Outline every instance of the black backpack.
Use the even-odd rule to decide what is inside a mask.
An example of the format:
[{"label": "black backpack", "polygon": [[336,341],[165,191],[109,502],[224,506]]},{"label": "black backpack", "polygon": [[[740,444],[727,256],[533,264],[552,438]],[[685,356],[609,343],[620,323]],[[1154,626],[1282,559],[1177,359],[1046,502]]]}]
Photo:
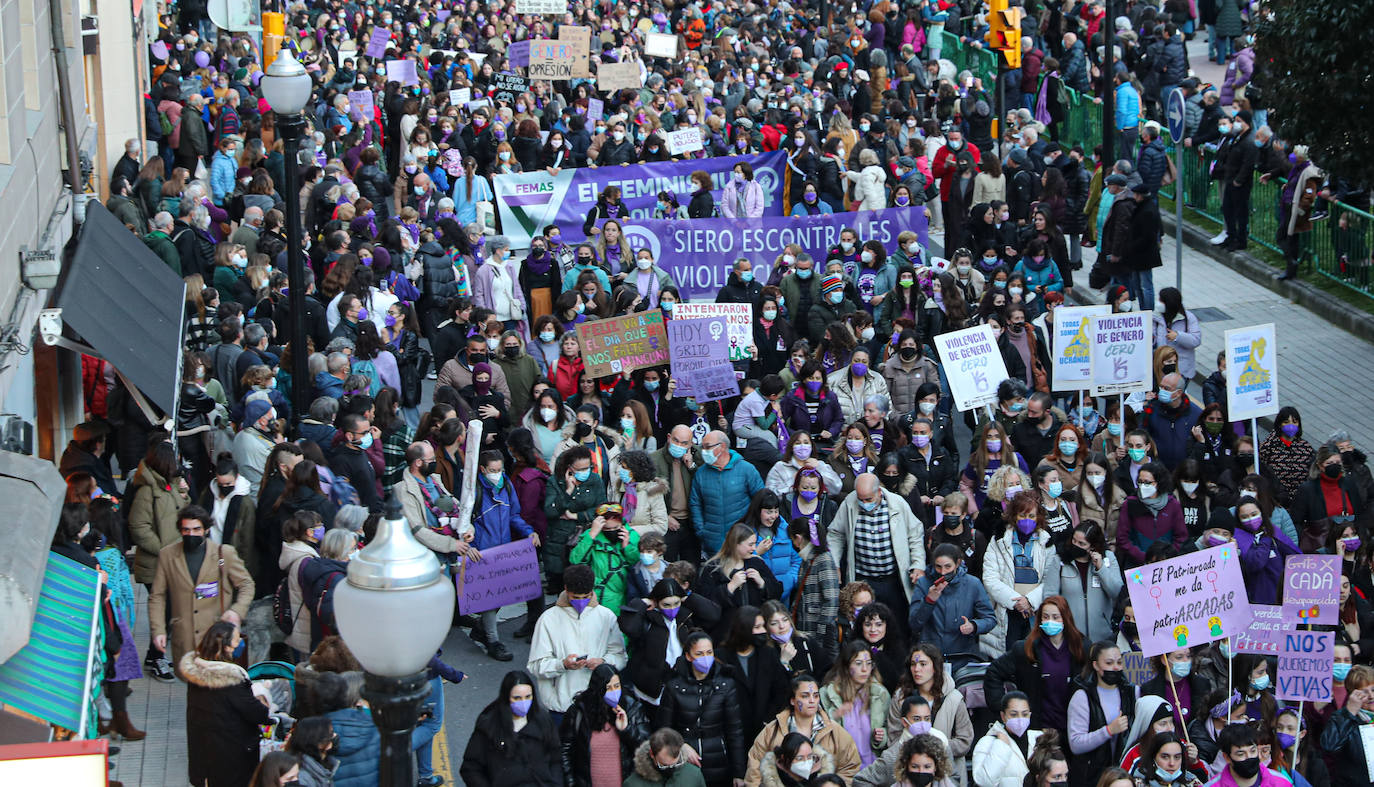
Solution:
[{"label": "black backpack", "polygon": [[[294,631],[295,621],[300,611],[300,607],[305,607],[304,588],[301,588],[302,596],[301,606],[293,610],[290,601],[290,593],[289,588],[290,572],[280,580],[273,597],[273,619],[278,627],[284,634],[289,635]],[[310,558],[304,557],[293,566],[299,584],[299,573],[301,568]]]}]

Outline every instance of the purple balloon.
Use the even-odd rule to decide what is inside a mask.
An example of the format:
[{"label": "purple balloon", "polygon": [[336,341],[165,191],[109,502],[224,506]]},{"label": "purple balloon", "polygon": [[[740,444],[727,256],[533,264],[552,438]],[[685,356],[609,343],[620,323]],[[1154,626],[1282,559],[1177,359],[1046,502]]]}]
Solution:
[{"label": "purple balloon", "polygon": [[210,62],[210,57],[208,53],[204,51],[197,51],[194,56],[194,61],[198,67],[205,68],[209,66]]}]

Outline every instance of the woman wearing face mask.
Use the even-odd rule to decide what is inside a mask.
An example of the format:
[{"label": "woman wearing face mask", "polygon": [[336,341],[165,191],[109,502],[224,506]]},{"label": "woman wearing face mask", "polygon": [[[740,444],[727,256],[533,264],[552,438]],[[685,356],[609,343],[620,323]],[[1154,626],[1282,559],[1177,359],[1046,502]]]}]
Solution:
[{"label": "woman wearing face mask", "polygon": [[999,717],[976,746],[972,756],[973,782],[980,787],[1022,787],[1029,772],[1028,758],[1038,747],[1038,741],[1045,740],[1047,746],[1058,742],[1062,736],[1058,731],[1051,729],[1044,730],[1032,729],[1033,715],[1028,696],[1020,691],[1010,691],[1001,696]]},{"label": "woman wearing face mask", "polygon": [[827,380],[827,388],[837,398],[843,419],[847,422],[857,422],[863,415],[863,402],[874,396],[888,397],[888,388],[886,379],[872,368],[870,353],[866,347],[859,345],[850,355],[846,366],[831,373]]},{"label": "woman wearing face mask", "polygon": [[894,782],[894,787],[952,787],[960,778],[959,766],[951,764],[946,745],[932,734],[913,736],[902,744],[896,759],[898,781]]},{"label": "woman wearing face mask", "polygon": [[1346,676],[1340,683],[1348,693],[1341,708],[1332,714],[1321,734],[1320,744],[1323,751],[1342,764],[1332,771],[1332,784],[1338,787],[1352,787],[1366,783],[1367,755],[1362,742],[1364,729],[1374,717],[1374,669],[1366,665],[1359,665],[1350,669]]},{"label": "woman wearing face mask", "polygon": [[735,682],[722,663],[716,659],[712,639],[708,634],[698,631],[687,636],[682,652],[664,689],[655,718],[656,726],[691,731],[685,741],[700,759],[703,776],[708,784],[730,784],[732,780],[742,780],[746,769],[748,743],[743,735],[743,721]]},{"label": "woman wearing face mask", "polygon": [[[976,439],[968,462],[961,471],[959,488],[972,502],[971,511],[980,512],[990,494],[990,482],[997,471],[1005,465],[1018,469],[1021,474],[1029,474],[1029,468],[1025,461],[1014,449],[1010,441],[1008,432],[999,419],[982,423],[975,434]],[[1031,489],[1028,477],[1023,484],[1018,482],[1016,492]],[[995,535],[984,530],[986,535]]]},{"label": "woman wearing face mask", "polygon": [[1315,552],[1326,546],[1330,532],[1341,529],[1363,517],[1367,504],[1354,477],[1347,476],[1340,452],[1327,443],[1318,448],[1308,475],[1309,479],[1295,490],[1292,496],[1290,512],[1300,535],[1300,545],[1305,552]]},{"label": "woman wearing face mask", "polygon": [[1303,439],[1301,417],[1297,409],[1291,406],[1282,407],[1275,419],[1276,427],[1259,447],[1260,460],[1274,475],[1278,483],[1275,495],[1281,504],[1288,505],[1300,486],[1309,479],[1315,452],[1311,445]]},{"label": "woman wearing face mask", "polygon": [[250,781],[258,759],[256,742],[260,735],[259,726],[271,722],[268,705],[259,701],[244,669],[234,663],[235,653],[243,641],[238,627],[231,622],[219,621],[210,626],[194,651],[184,654],[179,669],[187,684],[187,714],[198,721],[187,733],[188,772],[192,783],[223,786],[246,784]]},{"label": "woman wearing face mask", "polygon": [[[1203,711],[1203,700],[1210,687],[1206,676],[1194,671],[1194,655],[1191,649],[1180,649],[1151,657],[1150,664],[1156,675],[1140,687],[1141,698],[1128,740],[1136,743],[1123,759],[1122,767],[1130,770],[1138,756],[1149,749],[1151,733],[1180,731],[1187,722]],[[1187,762],[1190,768],[1199,765],[1197,749],[1190,744],[1187,748]],[[1157,702],[1159,707],[1153,707],[1151,702]],[[1198,775],[1206,775],[1203,768]]]},{"label": "woman wearing face mask", "polygon": [[788,198],[784,207],[784,214],[796,215],[795,208],[799,206],[811,207],[819,204],[819,197],[808,202],[803,198],[807,185],[812,185],[811,191],[818,193],[814,185],[818,175],[819,160],[809,135],[803,128],[797,127],[790,135],[788,144],[782,146],[787,155],[787,167],[785,171],[785,192]]},{"label": "woman wearing face mask", "polygon": [[806,431],[815,440],[827,446],[840,434],[844,420],[838,398],[826,386],[825,376],[820,362],[809,359],[797,374],[800,385],[782,398],[783,417],[790,432]]},{"label": "woman wearing face mask", "polygon": [[[1128,455],[1123,435],[1131,429],[1123,422],[1121,397],[1104,397],[1101,415],[1106,425],[1092,440],[1092,448],[1095,453],[1103,454],[1110,464],[1111,468],[1115,468]],[[1134,412],[1127,406],[1127,412],[1130,416],[1130,422],[1134,422]]]},{"label": "woman wearing face mask", "polygon": [[745,161],[735,165],[729,181],[724,188],[720,205],[721,215],[726,218],[756,218],[762,216],[764,207],[764,197],[762,187],[755,178],[752,166]]},{"label": "woman wearing face mask", "polygon": [[931,283],[931,296],[924,301],[918,318],[921,336],[932,338],[948,332],[963,328],[968,322],[970,315],[960,287],[954,276],[948,273],[939,273]]},{"label": "woman wearing face mask", "polygon": [[1221,402],[1214,401],[1203,408],[1198,424],[1191,431],[1192,439],[1187,446],[1187,456],[1198,463],[1205,489],[1210,493],[1220,492],[1219,482],[1224,473],[1234,465],[1237,437],[1234,430],[1228,428]]},{"label": "woman wearing face mask", "polygon": [[783,707],[790,695],[788,673],[781,663],[777,649],[768,646],[769,640],[764,617],[758,607],[744,606],[736,610],[720,649],[720,661],[735,680],[735,694],[739,699],[743,738],[752,742],[767,722],[775,716],[777,709]]},{"label": "woman wearing face mask", "polygon": [[1124,662],[1121,652],[1114,643],[1097,642],[1089,651],[1084,669],[1075,680],[1069,705],[1068,738],[1071,751],[1076,755],[1075,766],[1070,775],[1070,785],[1091,785],[1102,770],[1119,761],[1126,748],[1124,739],[1134,714],[1135,691],[1124,678]]},{"label": "woman wearing face mask", "polygon": [[1157,543],[1167,543],[1176,550],[1182,549],[1189,538],[1180,503],[1169,491],[1172,487],[1168,471],[1160,463],[1152,461],[1141,466],[1137,473],[1135,494],[1127,496],[1123,502],[1115,542],[1124,567],[1133,568],[1146,562],[1146,552]]},{"label": "woman wearing face mask", "polygon": [[578,694],[564,715],[560,728],[562,766],[566,784],[587,787],[597,784],[618,782],[633,771],[634,754],[640,745],[648,740],[651,728],[643,704],[636,698],[615,667],[607,662],[593,669],[587,688]]},{"label": "woman wearing face mask", "polygon": [[496,698],[482,710],[475,721],[473,733],[464,752],[459,774],[464,784],[490,786],[501,784],[537,785],[541,787],[561,787],[564,782],[562,773],[561,744],[557,726],[536,695],[533,678],[523,670],[514,670],[504,675]]},{"label": "woman wearing face mask", "polygon": [[1267,660],[1262,654],[1237,654],[1234,658],[1231,676],[1232,690],[1240,693],[1245,708],[1245,716],[1249,721],[1261,723],[1266,727],[1272,728],[1277,712],[1277,703],[1274,693],[1274,687]]},{"label": "woman wearing face mask", "polygon": [[1236,509],[1237,526],[1235,537],[1241,556],[1247,590],[1252,603],[1265,604],[1279,603],[1284,562],[1287,556],[1300,553],[1300,549],[1283,534],[1275,530],[1271,521],[1264,516],[1259,502],[1252,497],[1243,497],[1238,503]]},{"label": "woman wearing face mask", "polygon": [[1129,770],[1138,787],[1200,787],[1202,780],[1185,766],[1194,761],[1187,752],[1194,747],[1172,731],[1152,735],[1148,746],[1141,744],[1139,758]]},{"label": "woman wearing face mask", "polygon": [[757,779],[747,781],[752,784],[761,784],[765,787],[799,787],[814,783],[810,776],[834,773],[836,765],[833,754],[818,745],[813,746],[811,737],[795,731],[787,733],[776,747],[763,754],[757,766]]},{"label": "woman wearing face mask", "polygon": [[1044,583],[1050,560],[1054,553],[1053,536],[1045,525],[1044,513],[1034,493],[1017,494],[1008,504],[1006,516],[1012,527],[991,542],[985,555],[983,580],[994,605],[997,625],[991,635],[983,638],[983,648],[990,654],[1000,654],[1030,633],[1031,619],[1044,596]]},{"label": "woman wearing face mask", "polygon": [[909,262],[903,262],[894,266],[896,271],[895,286],[888,290],[879,309],[876,328],[878,334],[884,336],[903,331],[895,326],[904,323],[914,327],[920,319],[926,297],[919,285],[917,273]]},{"label": "woman wearing face mask", "polygon": [[710,175],[700,169],[692,173],[689,179],[693,187],[692,195],[687,210],[688,218],[713,218],[716,214],[716,207],[712,192],[712,184]]},{"label": "woman wearing face mask", "polygon": [[[1313,787],[1320,785],[1326,786],[1332,783],[1329,769],[1305,723],[1301,718],[1299,709],[1290,707],[1280,711],[1275,723],[1274,734],[1275,739],[1274,754],[1269,770],[1277,772],[1296,785],[1305,782]],[[1333,690],[1342,683],[1342,679],[1337,679],[1333,685]],[[1295,761],[1298,767],[1293,767]]]},{"label": "woman wearing face mask", "polygon": [[801,192],[798,200],[793,202],[788,216],[799,217],[834,214],[831,206],[822,197],[819,188],[814,181],[803,181]]},{"label": "woman wearing face mask", "polygon": [[789,349],[796,342],[795,335],[789,322],[781,316],[779,301],[782,297],[774,287],[766,288],[759,305],[759,310],[756,314],[757,319],[753,327],[754,343],[758,350],[758,355],[751,365],[751,373],[757,380],[776,370],[782,369],[788,363]]}]

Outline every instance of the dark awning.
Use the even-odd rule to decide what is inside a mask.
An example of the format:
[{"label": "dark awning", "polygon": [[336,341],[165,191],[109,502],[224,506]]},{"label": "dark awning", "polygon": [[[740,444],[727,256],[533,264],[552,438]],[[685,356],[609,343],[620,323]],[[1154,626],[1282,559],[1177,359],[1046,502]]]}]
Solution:
[{"label": "dark awning", "polygon": [[166,414],[174,415],[179,373],[185,282],[102,205],[92,200],[87,204],[86,217],[71,262],[65,266],[53,303],[62,310],[62,321],[119,371]]}]

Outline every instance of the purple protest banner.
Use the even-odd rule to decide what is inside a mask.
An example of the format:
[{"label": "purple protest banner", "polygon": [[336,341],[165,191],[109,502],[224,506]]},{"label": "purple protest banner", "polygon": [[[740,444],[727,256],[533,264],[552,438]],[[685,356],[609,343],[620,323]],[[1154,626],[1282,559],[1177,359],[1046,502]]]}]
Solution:
[{"label": "purple protest banner", "polygon": [[[912,231],[924,247],[928,241],[926,220],[922,208],[893,208],[875,211],[852,212],[801,217],[766,216],[755,219],[634,220],[623,223],[624,234],[633,249],[646,248],[652,252],[658,265],[670,274],[685,300],[713,301],[725,283],[733,262],[741,257],[752,261],[755,280],[766,281],[772,266],[785,245],[795,243],[817,260],[824,260],[829,249],[837,243],[842,229],[853,228],[861,240],[874,240],[889,248],[896,248],[898,235],[905,231]],[[560,221],[565,240],[581,227],[579,217],[575,224]],[[702,159],[694,162],[694,166],[718,159]]]},{"label": "purple protest banner", "polygon": [[603,119],[605,115],[604,108],[604,103],[602,99],[594,98],[588,98],[587,115],[592,121]]},{"label": "purple protest banner", "polygon": [[513,67],[526,67],[529,65],[530,53],[530,43],[528,39],[511,43],[507,49],[507,54],[508,64]]},{"label": "purple protest banner", "polygon": [[613,167],[587,168],[564,168],[554,177],[542,169],[531,172],[496,175],[493,180],[503,231],[517,249],[528,248],[531,236],[540,234],[545,225],[556,224],[563,228],[563,243],[574,243],[583,239],[582,225],[604,188],[613,185],[620,188],[625,209],[618,218],[622,221],[652,218],[657,205],[657,194],[662,191],[677,194],[684,205],[697,187],[690,179],[691,173],[700,169],[710,175],[715,198],[718,202],[735,166],[742,161],[750,163],[764,192],[766,216],[779,216],[782,211],[785,153],[773,152],[741,157],[717,157],[687,161],[671,161]]},{"label": "purple protest banner", "polygon": [[365,55],[371,58],[378,59],[385,57],[387,47],[390,41],[390,31],[386,28],[382,27],[378,27],[373,29],[365,50]]},{"label": "purple protest banner", "polygon": [[1289,556],[1285,564],[1282,609],[1284,622],[1292,624],[1308,624],[1333,625],[1338,622],[1339,588],[1339,579],[1341,572],[1341,558],[1336,555],[1322,555],[1301,554]]},{"label": "purple protest banner", "polygon": [[419,80],[415,60],[403,59],[401,60],[390,60],[386,61],[387,80],[398,82],[404,86],[419,85]]},{"label": "purple protest banner", "polygon": [[1276,698],[1284,700],[1330,702],[1332,697],[1335,633],[1330,631],[1288,631],[1283,634],[1283,644],[1277,659]]},{"label": "purple protest banner", "polygon": [[436,11],[436,15],[437,21],[441,23],[446,22],[450,18],[452,11],[448,9],[441,9]]},{"label": "purple protest banner", "polygon": [[674,396],[680,398],[695,397],[701,400],[700,395],[706,391],[701,386],[702,378],[698,371],[711,367],[722,366],[729,367],[729,346],[727,320],[723,317],[669,320],[666,324],[670,358],[671,376],[676,382]]},{"label": "purple protest banner", "polygon": [[481,559],[474,561],[460,557],[458,572],[455,580],[459,609],[465,614],[474,614],[529,600],[542,593],[538,558],[534,545],[529,539],[521,539],[501,546],[481,550]]},{"label": "purple protest banner", "polygon": [[726,365],[709,367],[698,370],[694,373],[694,388],[699,392],[694,398],[699,402],[715,401],[734,397],[739,395],[739,382],[732,366]]},{"label": "purple protest banner", "polygon": [[1126,577],[1143,653],[1152,656],[1210,642],[1232,636],[1249,628],[1251,617],[1236,544],[1228,544],[1128,570]]},{"label": "purple protest banner", "polygon": [[1276,656],[1281,652],[1283,635],[1288,631],[1292,631],[1292,627],[1283,623],[1281,607],[1274,605],[1252,605],[1250,607],[1253,619],[1246,630],[1236,633],[1232,638],[1232,647],[1235,653],[1252,653],[1270,656]]}]

